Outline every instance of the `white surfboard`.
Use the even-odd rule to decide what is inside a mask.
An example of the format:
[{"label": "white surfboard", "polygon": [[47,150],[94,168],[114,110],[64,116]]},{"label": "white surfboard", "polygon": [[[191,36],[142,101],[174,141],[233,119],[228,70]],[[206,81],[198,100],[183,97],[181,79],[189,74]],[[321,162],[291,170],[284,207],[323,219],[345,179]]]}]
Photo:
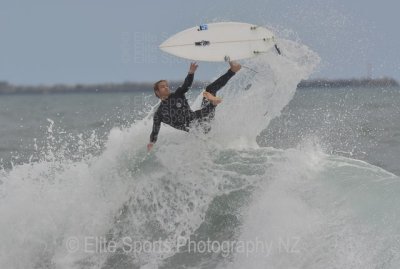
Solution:
[{"label": "white surfboard", "polygon": [[274,36],[272,32],[266,28],[251,24],[236,22],[219,22],[215,23],[205,24],[182,31],[170,37],[159,46],[161,50],[176,56],[192,60],[217,62],[231,60],[238,60],[253,57],[268,51],[275,46]]}]

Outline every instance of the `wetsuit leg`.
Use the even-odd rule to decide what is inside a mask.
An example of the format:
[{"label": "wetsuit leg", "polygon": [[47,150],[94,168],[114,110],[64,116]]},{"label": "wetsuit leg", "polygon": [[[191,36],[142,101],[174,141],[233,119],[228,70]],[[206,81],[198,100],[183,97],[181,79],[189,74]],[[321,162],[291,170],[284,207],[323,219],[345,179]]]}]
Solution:
[{"label": "wetsuit leg", "polygon": [[[215,96],[218,91],[219,90],[226,85],[226,84],[235,74],[235,72],[234,72],[229,69],[228,71],[213,82],[206,87],[206,91],[210,93]],[[206,116],[203,117],[209,117],[210,119],[214,117],[215,108],[216,107],[210,103],[206,98],[203,98],[202,101],[201,108],[200,112],[194,111],[198,114],[201,113]]]},{"label": "wetsuit leg", "polygon": [[[229,69],[225,74],[221,76],[213,82],[207,86],[206,87],[206,91],[210,93],[215,96],[216,96],[217,91],[221,89],[222,87],[226,85],[226,84],[229,80],[231,78],[235,75],[235,72],[234,72]],[[201,107],[206,107],[210,102],[205,98],[203,98]]]},{"label": "wetsuit leg", "polygon": [[[193,120],[195,120],[202,125],[205,133],[209,132],[211,128],[209,122],[214,118],[215,114],[215,106],[209,101],[205,98],[202,99],[201,109],[197,110],[193,112]],[[230,78],[231,78],[236,74],[229,69],[228,71],[206,87],[206,91],[210,93],[215,96],[218,91],[219,90],[226,85]]]},{"label": "wetsuit leg", "polygon": [[234,72],[229,69],[225,74],[221,76],[213,82],[206,87],[206,91],[209,92],[215,96],[216,96],[217,91],[221,89],[222,87],[226,85],[226,84],[229,80],[231,78],[235,75],[235,72]]},{"label": "wetsuit leg", "polygon": [[207,100],[206,101],[208,102],[203,102],[201,109],[197,110],[192,113],[193,117],[192,122],[197,122],[202,128],[204,133],[208,133],[211,129],[210,121],[214,118],[215,114],[215,107],[212,103]]},{"label": "wetsuit leg", "polygon": [[210,116],[212,116],[214,115],[215,107],[213,104],[207,101],[209,103],[203,106],[204,105],[202,105],[201,109],[197,110],[193,112],[193,119],[202,120],[200,119],[205,119]]}]

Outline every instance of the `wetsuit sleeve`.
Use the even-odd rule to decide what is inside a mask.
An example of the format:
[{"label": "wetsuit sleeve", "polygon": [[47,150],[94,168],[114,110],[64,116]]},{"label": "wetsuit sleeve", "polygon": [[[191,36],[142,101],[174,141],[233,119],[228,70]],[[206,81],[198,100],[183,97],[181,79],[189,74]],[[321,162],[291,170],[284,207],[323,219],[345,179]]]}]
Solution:
[{"label": "wetsuit sleeve", "polygon": [[161,125],[161,116],[158,111],[154,114],[153,121],[153,126],[152,131],[150,137],[150,142],[155,143],[157,141],[158,135]]},{"label": "wetsuit sleeve", "polygon": [[187,75],[184,82],[175,92],[177,94],[183,95],[184,94],[188,91],[192,84],[194,78],[194,74],[190,73]]}]

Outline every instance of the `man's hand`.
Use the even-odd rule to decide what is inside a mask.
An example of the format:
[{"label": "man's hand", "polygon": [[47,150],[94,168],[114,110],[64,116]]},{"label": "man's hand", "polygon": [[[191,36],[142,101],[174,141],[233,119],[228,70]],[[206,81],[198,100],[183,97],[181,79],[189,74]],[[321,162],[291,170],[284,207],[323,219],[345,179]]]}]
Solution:
[{"label": "man's hand", "polygon": [[196,62],[192,62],[190,65],[189,72],[189,74],[194,74],[198,66]]},{"label": "man's hand", "polygon": [[150,142],[149,144],[148,142],[147,148],[148,152],[151,151],[154,145],[154,143]]}]

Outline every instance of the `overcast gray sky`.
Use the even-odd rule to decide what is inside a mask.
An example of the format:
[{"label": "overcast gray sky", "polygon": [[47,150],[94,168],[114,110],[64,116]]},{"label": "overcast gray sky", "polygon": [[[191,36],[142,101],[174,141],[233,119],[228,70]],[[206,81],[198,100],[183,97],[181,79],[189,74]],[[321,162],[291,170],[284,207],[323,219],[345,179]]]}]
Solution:
[{"label": "overcast gray sky", "polygon": [[[390,76],[400,80],[400,32],[398,28],[400,24],[400,1],[396,0],[318,0],[206,0],[200,1],[176,0],[160,1],[150,0],[144,1],[112,0],[0,0],[0,79],[17,84],[92,83],[134,81],[154,81],[160,78],[175,79],[182,79],[188,67],[188,62],[165,54],[158,49],[158,45],[169,36],[184,29],[206,22],[219,21],[238,21],[264,25],[274,28],[279,36],[299,40],[317,52],[323,61],[313,77],[344,78],[366,76],[370,64],[373,77]],[[210,79],[222,64],[201,63],[197,73],[197,79]]]}]

